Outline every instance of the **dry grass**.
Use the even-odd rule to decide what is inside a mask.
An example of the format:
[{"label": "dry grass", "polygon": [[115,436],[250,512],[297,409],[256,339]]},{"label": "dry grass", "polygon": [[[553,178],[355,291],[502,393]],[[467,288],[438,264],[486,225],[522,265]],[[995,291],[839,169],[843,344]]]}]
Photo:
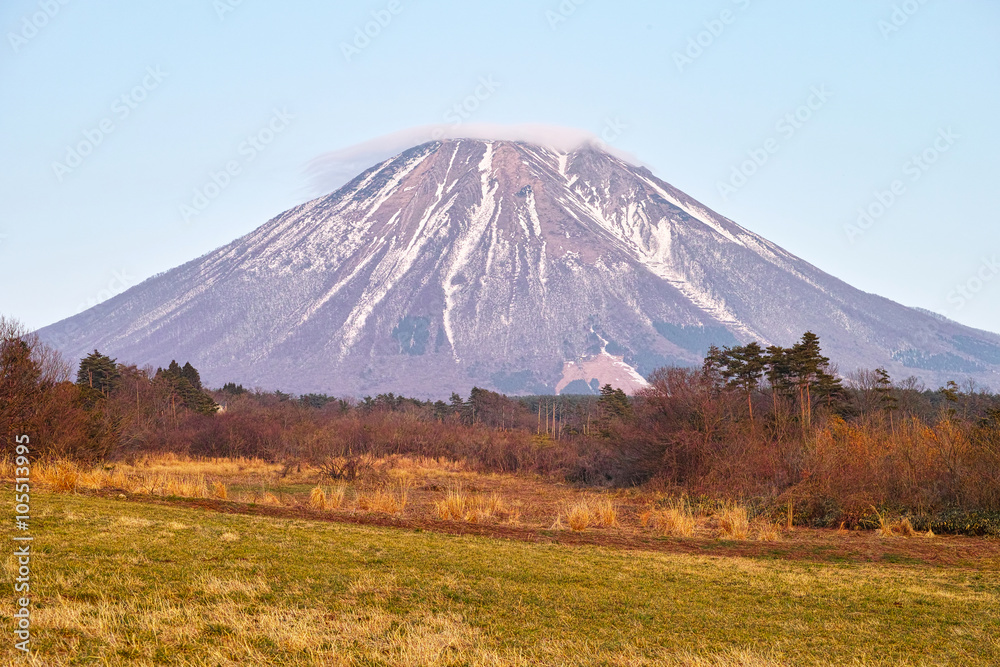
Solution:
[{"label": "dry grass", "polygon": [[308,503],[313,509],[322,510],[336,510],[340,508],[344,501],[346,493],[346,485],[338,485],[327,489],[320,486],[316,486],[310,491]]},{"label": "dry grass", "polygon": [[593,519],[591,509],[588,502],[585,500],[577,503],[570,507],[567,513],[567,522],[571,530],[578,532],[582,531],[589,527]]},{"label": "dry grass", "polygon": [[618,525],[617,516],[617,509],[611,498],[599,498],[591,501],[590,506],[595,525],[605,527],[612,527]]},{"label": "dry grass", "polygon": [[262,494],[262,495],[260,500],[261,504],[267,505],[282,506],[284,503],[277,496],[270,492],[266,492]]},{"label": "dry grass", "polygon": [[[1000,648],[996,640],[997,573],[992,561],[977,563],[973,579],[970,569],[867,563],[848,568],[836,563],[710,555],[695,547],[689,555],[567,547],[474,537],[457,539],[430,531],[419,532],[298,519],[247,516],[81,495],[57,495],[40,490],[39,505],[52,512],[45,518],[50,550],[45,556],[45,582],[33,611],[32,629],[38,631],[36,664],[176,665],[569,665],[729,667],[765,667],[779,657],[795,665],[955,664],[996,666]],[[15,663],[10,641],[0,652],[0,664]],[[886,600],[899,602],[899,611],[885,614]],[[613,498],[624,508],[631,498],[623,492]],[[299,489],[302,506],[315,484]],[[569,490],[575,501],[597,496]],[[620,510],[618,520],[627,525],[632,513]]]},{"label": "dry grass", "polygon": [[730,504],[722,508],[716,515],[721,536],[728,539],[741,540],[746,540],[750,532],[749,514],[746,507],[735,504]]},{"label": "dry grass", "polygon": [[[333,487],[318,468],[294,468],[252,459],[194,459],[169,453],[126,462],[90,466],[64,461],[37,461],[32,463],[32,481],[65,494],[90,490],[119,492],[123,494],[215,499],[331,510],[356,510],[406,516],[419,520],[432,518],[480,524],[512,524],[541,530],[553,525],[583,531],[599,528],[635,535],[645,530],[671,537],[773,540],[790,537],[795,505],[789,502],[774,526],[748,522],[738,505],[699,515],[681,498],[659,506],[660,497],[654,490],[633,490],[612,495],[595,491],[580,491],[534,476],[477,472],[458,462],[429,458],[390,456],[373,460],[372,474]],[[880,517],[876,534],[882,537],[935,536],[916,532],[908,521]],[[13,462],[0,458],[0,472],[13,473]],[[848,536],[852,532],[842,528],[834,534]]]},{"label": "dry grass", "polygon": [[663,510],[649,510],[640,515],[641,526],[651,529],[664,536],[681,537],[693,537],[698,524],[697,520],[690,506],[684,498],[671,500],[668,507]]},{"label": "dry grass", "polygon": [[755,530],[755,538],[759,541],[779,541],[782,536],[780,526],[769,521],[760,521],[756,523]]},{"label": "dry grass", "polygon": [[615,504],[609,497],[591,497],[581,499],[570,506],[566,513],[567,522],[572,530],[579,532],[591,526],[604,527],[613,527],[618,526],[618,512]]},{"label": "dry grass", "polygon": [[[59,462],[51,471],[48,480],[54,490],[62,492],[71,492],[76,490],[80,481],[80,475],[78,470],[74,464],[67,462]],[[45,481],[44,471],[40,476],[36,469],[36,477],[41,476],[41,481]]]},{"label": "dry grass", "polygon": [[346,486],[342,484],[332,487],[326,495],[326,509],[335,510],[340,508],[344,501],[346,493]]},{"label": "dry grass", "polygon": [[467,500],[467,496],[459,490],[449,490],[444,499],[435,503],[436,510],[438,518],[445,520],[463,520],[465,516]]},{"label": "dry grass", "polygon": [[[909,519],[905,517],[897,521],[891,521],[887,516],[875,511],[879,522],[879,526],[876,530],[876,534],[885,538],[903,537],[907,538],[915,536],[919,534],[913,527]],[[933,532],[929,530],[930,536],[933,536]]]},{"label": "dry grass", "polygon": [[327,508],[327,497],[325,492],[321,487],[317,486],[311,490],[309,498],[309,504],[313,509],[324,510]]},{"label": "dry grass", "polygon": [[448,491],[444,499],[434,503],[435,512],[439,519],[446,520],[463,521],[473,523],[481,523],[489,521],[506,512],[505,504],[502,497],[496,493],[485,495],[476,495],[468,494],[456,488]]},{"label": "dry grass", "polygon": [[393,489],[378,488],[368,491],[358,493],[356,501],[358,509],[369,512],[389,514],[402,514],[405,509],[408,498],[408,487],[400,485]]}]

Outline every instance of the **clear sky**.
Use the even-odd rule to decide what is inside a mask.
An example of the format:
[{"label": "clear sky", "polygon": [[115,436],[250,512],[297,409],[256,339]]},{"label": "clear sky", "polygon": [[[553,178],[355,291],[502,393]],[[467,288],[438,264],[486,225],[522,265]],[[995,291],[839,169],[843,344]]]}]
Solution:
[{"label": "clear sky", "polygon": [[437,124],[538,124],[576,128],[605,136],[613,147],[634,155],[663,179],[822,269],[864,290],[938,312],[973,326],[1000,332],[1000,211],[996,202],[1000,161],[1000,2],[919,0],[832,2],[736,0],[638,2],[598,0],[275,2],[259,0],[172,0],[168,2],[90,3],[74,0],[6,0],[0,7],[0,312],[38,328],[243,235],[283,210],[319,194],[309,166],[317,157],[413,127]]}]

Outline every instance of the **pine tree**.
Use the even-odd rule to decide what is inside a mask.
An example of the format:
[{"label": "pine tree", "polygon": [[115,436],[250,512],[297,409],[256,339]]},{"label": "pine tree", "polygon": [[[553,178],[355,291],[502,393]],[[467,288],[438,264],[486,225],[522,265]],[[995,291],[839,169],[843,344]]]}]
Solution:
[{"label": "pine tree", "polygon": [[780,346],[773,345],[766,348],[765,374],[771,389],[773,410],[776,419],[780,418],[778,396],[793,397],[795,385],[793,378],[792,366],[790,357],[791,351]]},{"label": "pine tree", "polygon": [[224,384],[221,390],[223,392],[234,396],[246,393],[246,389],[240,384],[238,385],[232,382],[229,382]]},{"label": "pine tree", "polygon": [[959,386],[955,381],[949,380],[945,386],[940,388],[939,391],[944,397],[948,405],[946,409],[946,414],[949,418],[953,417],[958,413],[954,406],[957,406],[959,399]]},{"label": "pine tree", "polygon": [[180,370],[180,375],[186,379],[196,390],[201,391],[203,390],[202,384],[200,379],[200,375],[196,369],[187,361],[184,366]]},{"label": "pine tree", "polygon": [[813,389],[817,389],[817,397],[832,396],[840,391],[840,379],[828,372],[830,367],[829,358],[822,355],[819,337],[808,330],[790,350],[788,356],[791,372],[798,390],[803,429],[811,426]]},{"label": "pine tree", "polygon": [[724,349],[722,356],[722,376],[727,382],[728,386],[740,389],[746,394],[751,422],[753,422],[753,404],[752,399],[753,393],[757,388],[764,373],[767,359],[763,350],[757,342],[752,342],[744,346]]},{"label": "pine tree", "polygon": [[605,384],[601,389],[598,404],[603,415],[608,419],[626,419],[630,417],[632,413],[632,408],[630,400],[623,390],[614,387],[610,384]]},{"label": "pine tree", "polygon": [[714,344],[709,347],[704,360],[702,368],[702,373],[704,378],[713,391],[717,393],[721,388],[723,384],[723,379],[722,370],[724,366],[724,353]]},{"label": "pine tree", "polygon": [[107,398],[118,385],[121,375],[115,360],[94,350],[95,351],[80,361],[76,383],[81,386],[95,390]]},{"label": "pine tree", "polygon": [[[213,399],[201,389],[200,377],[196,369],[188,362],[182,367],[173,359],[166,370],[158,367],[155,378],[168,383],[183,405],[193,411],[205,414],[213,414],[219,408]],[[283,396],[279,391],[275,393],[281,401]],[[288,399],[291,395],[284,395],[284,400]]]}]

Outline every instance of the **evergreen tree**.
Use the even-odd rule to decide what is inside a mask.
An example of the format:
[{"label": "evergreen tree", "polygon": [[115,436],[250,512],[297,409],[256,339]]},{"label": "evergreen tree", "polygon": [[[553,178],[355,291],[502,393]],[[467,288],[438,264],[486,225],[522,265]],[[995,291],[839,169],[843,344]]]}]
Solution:
[{"label": "evergreen tree", "polygon": [[946,414],[949,418],[954,417],[957,413],[956,407],[959,401],[959,386],[955,381],[949,380],[946,385],[938,390],[946,400]]},{"label": "evergreen tree", "polygon": [[767,358],[763,350],[757,342],[752,342],[744,346],[724,349],[721,360],[723,366],[722,376],[727,382],[727,386],[740,389],[746,394],[751,422],[753,421],[753,410],[752,395],[758,386],[766,368]]},{"label": "evergreen tree", "polygon": [[452,414],[457,416],[463,420],[466,413],[466,404],[462,397],[457,392],[452,392],[449,400]]},{"label": "evergreen tree", "polygon": [[198,371],[187,361],[184,366],[180,370],[180,375],[186,379],[197,391],[202,391],[203,389]]},{"label": "evergreen tree", "polygon": [[885,368],[880,367],[875,370],[876,381],[875,382],[874,391],[879,398],[879,403],[884,410],[890,413],[896,409],[898,401],[893,392],[893,385],[889,374]]},{"label": "evergreen tree", "polygon": [[614,387],[610,384],[606,384],[601,388],[598,403],[603,415],[610,418],[626,419],[630,417],[632,413],[632,408],[630,400],[623,390]]},{"label": "evergreen tree", "polygon": [[766,348],[765,373],[773,393],[790,396],[794,393],[795,384],[793,376],[792,362],[790,357],[791,350],[778,346],[773,345]]},{"label": "evergreen tree", "polygon": [[780,420],[781,416],[779,409],[779,395],[789,398],[794,396],[795,385],[792,375],[792,367],[789,350],[780,346],[772,345],[765,349],[766,356],[765,363],[765,374],[771,389],[773,412],[776,420]]},{"label": "evergreen tree", "polygon": [[[166,382],[181,401],[184,406],[193,411],[205,414],[214,414],[219,407],[211,397],[202,390],[199,374],[189,362],[182,367],[173,359],[166,370],[158,368],[154,379]],[[281,401],[280,392],[275,392],[279,397]],[[283,399],[286,400],[291,396],[287,395]],[[197,385],[193,383],[192,378],[196,381]]]},{"label": "evergreen tree", "polygon": [[81,361],[78,370],[76,383],[83,387],[87,387],[96,391],[106,398],[118,386],[121,376],[115,360],[95,350]]},{"label": "evergreen tree", "polygon": [[702,368],[702,375],[714,392],[716,392],[722,387],[723,381],[724,353],[714,344],[709,347]]},{"label": "evergreen tree", "polygon": [[798,390],[803,428],[807,428],[811,425],[812,407],[812,397],[815,389],[818,398],[834,395],[840,391],[840,380],[830,373],[829,357],[822,356],[819,337],[808,330],[802,337],[789,351],[788,356],[791,372]]}]

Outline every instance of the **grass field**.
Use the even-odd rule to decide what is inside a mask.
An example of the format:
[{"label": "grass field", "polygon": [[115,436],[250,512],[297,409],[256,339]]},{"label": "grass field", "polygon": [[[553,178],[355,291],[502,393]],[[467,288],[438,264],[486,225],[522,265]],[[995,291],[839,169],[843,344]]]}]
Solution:
[{"label": "grass field", "polygon": [[[995,560],[946,566],[707,556],[528,542],[302,519],[225,514],[210,510],[39,490],[33,496],[36,559],[32,568],[34,664],[154,665],[720,665],[993,665],[1000,664],[1000,579]],[[15,664],[12,639],[2,648],[5,664]],[[3,606],[3,627],[12,627],[10,603]],[[8,555],[4,573],[9,587],[14,563]]]}]

